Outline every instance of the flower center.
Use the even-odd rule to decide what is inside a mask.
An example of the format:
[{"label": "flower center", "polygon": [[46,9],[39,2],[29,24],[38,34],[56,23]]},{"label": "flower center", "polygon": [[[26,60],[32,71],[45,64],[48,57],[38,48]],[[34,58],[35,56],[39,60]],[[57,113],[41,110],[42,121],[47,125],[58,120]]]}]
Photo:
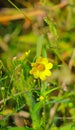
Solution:
[{"label": "flower center", "polygon": [[38,69],[36,70],[43,71],[45,70],[45,68],[44,64],[37,63],[35,67]]}]

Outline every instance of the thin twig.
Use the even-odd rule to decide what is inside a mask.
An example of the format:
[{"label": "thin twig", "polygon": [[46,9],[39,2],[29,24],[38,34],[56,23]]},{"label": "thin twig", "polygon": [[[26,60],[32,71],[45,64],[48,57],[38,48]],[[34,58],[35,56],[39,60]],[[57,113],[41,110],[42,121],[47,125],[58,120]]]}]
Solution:
[{"label": "thin twig", "polygon": [[10,0],[7,1],[16,9],[16,10],[24,15],[24,19],[25,18],[31,21],[27,15],[20,9]]},{"label": "thin twig", "polygon": [[[5,15],[1,15],[0,18],[0,22],[5,22],[13,20],[24,19],[25,19],[24,15],[22,13],[16,14],[18,13],[14,14],[11,14],[11,15],[7,13],[7,15],[3,16]],[[38,17],[37,16],[41,15],[45,15],[45,12],[42,10],[38,10],[37,8],[34,12],[34,10],[27,11],[29,10],[23,10],[25,15],[26,15],[26,13],[29,18],[34,16]],[[15,10],[14,9],[14,11],[15,11]]]}]

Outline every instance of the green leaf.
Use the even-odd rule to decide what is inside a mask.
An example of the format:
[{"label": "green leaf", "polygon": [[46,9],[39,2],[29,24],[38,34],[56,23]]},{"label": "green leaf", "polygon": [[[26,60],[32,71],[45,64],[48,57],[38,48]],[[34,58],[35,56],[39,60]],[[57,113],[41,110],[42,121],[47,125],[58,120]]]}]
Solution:
[{"label": "green leaf", "polygon": [[0,69],[2,69],[3,65],[2,61],[0,59]]},{"label": "green leaf", "polygon": [[48,25],[51,33],[52,33],[56,40],[58,37],[58,35],[56,26],[54,22],[46,17],[45,16],[44,20]]},{"label": "green leaf", "polygon": [[59,128],[54,126],[54,127],[51,128],[51,130],[75,130],[75,124],[69,124],[71,125],[66,125]]},{"label": "green leaf", "polygon": [[11,127],[6,130],[34,130],[32,128],[28,128],[22,127]]},{"label": "green leaf", "polygon": [[36,57],[39,58],[37,57],[41,56],[42,51],[42,47],[43,43],[44,35],[43,35],[39,36],[39,37],[37,41],[37,45],[36,52]]},{"label": "green leaf", "polygon": [[72,125],[67,125],[61,128],[58,129],[60,130],[75,130],[75,125],[74,125],[70,124]]},{"label": "green leaf", "polygon": [[46,51],[46,46],[45,44],[42,48],[42,56],[45,58],[47,58],[47,51],[46,53],[47,49]]},{"label": "green leaf", "polygon": [[7,76],[6,76],[2,78],[1,77],[0,82],[7,79],[9,77]]},{"label": "green leaf", "polygon": [[42,108],[42,104],[43,103],[40,102],[36,103],[34,107],[34,111],[35,113],[40,110],[41,106]]},{"label": "green leaf", "polygon": [[47,102],[47,104],[54,103],[52,104],[57,103],[66,103],[70,101],[69,99],[62,99],[58,100],[54,100]]},{"label": "green leaf", "polygon": [[60,88],[61,87],[57,87],[55,88],[54,88],[50,90],[46,91],[44,95],[50,94],[52,92]]},{"label": "green leaf", "polygon": [[[35,35],[32,31],[31,33],[24,35],[19,36],[19,41],[25,44],[25,46],[27,46],[31,43],[35,44],[37,40],[37,35]],[[24,43],[29,43],[27,45]]]}]

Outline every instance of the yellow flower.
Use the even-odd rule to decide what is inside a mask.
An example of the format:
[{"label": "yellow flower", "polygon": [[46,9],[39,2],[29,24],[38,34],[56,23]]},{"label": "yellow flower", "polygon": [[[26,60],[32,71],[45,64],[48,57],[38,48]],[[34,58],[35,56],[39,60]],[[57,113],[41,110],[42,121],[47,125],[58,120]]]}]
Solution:
[{"label": "yellow flower", "polygon": [[41,102],[42,101],[44,100],[44,96],[40,96],[39,98]]},{"label": "yellow flower", "polygon": [[22,61],[29,55],[30,51],[31,50],[28,51],[23,53],[22,56],[20,56],[18,60]]},{"label": "yellow flower", "polygon": [[39,57],[36,61],[36,62],[31,64],[32,68],[32,70],[30,70],[30,74],[33,74],[35,78],[40,78],[41,80],[45,80],[47,76],[50,76],[51,75],[51,71],[50,70],[53,66],[53,64],[48,62],[48,59],[46,58]]}]

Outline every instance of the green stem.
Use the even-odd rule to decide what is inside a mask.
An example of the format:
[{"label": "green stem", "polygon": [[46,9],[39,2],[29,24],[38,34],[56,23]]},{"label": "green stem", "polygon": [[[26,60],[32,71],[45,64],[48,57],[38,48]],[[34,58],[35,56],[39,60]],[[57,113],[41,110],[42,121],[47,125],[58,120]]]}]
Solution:
[{"label": "green stem", "polygon": [[32,125],[33,129],[37,129],[35,130],[40,129],[41,130],[40,127],[40,112],[37,108],[37,111],[34,110],[36,103],[33,97],[31,92],[27,92],[25,95],[25,97],[27,104],[29,107],[32,121]]},{"label": "green stem", "polygon": [[30,18],[27,17],[22,10],[17,7],[11,0],[8,0],[8,1],[13,7],[17,9],[17,11],[18,11],[24,15],[24,17],[30,21]]}]

